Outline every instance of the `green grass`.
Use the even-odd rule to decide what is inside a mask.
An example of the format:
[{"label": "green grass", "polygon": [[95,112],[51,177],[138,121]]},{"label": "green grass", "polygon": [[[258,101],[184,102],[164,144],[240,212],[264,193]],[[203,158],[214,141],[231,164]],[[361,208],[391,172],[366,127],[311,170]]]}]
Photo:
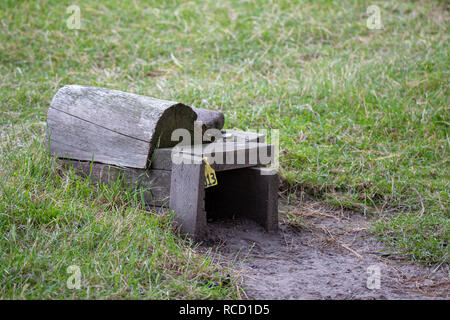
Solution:
[{"label": "green grass", "polygon": [[[63,181],[56,177],[56,164],[44,158],[43,142],[47,108],[53,95],[64,84],[83,84],[105,87],[179,101],[198,107],[215,108],[225,112],[227,128],[254,129],[279,129],[281,146],[280,173],[289,184],[336,205],[375,215],[373,232],[398,252],[416,260],[430,263],[448,261],[449,223],[449,65],[449,8],[445,1],[217,1],[165,2],[80,1],[82,30],[68,30],[66,9],[73,1],[22,1],[2,0],[0,4],[0,115],[1,137],[15,136],[2,151],[2,220],[2,257],[10,267],[28,257],[23,269],[10,270],[2,296],[48,297],[56,292],[46,282],[56,283],[56,278],[66,276],[64,268],[72,261],[70,246],[76,244],[88,271],[96,270],[94,258],[100,252],[77,239],[102,226],[107,230],[115,227],[105,220],[98,226],[93,217],[104,211],[116,220],[123,211],[137,229],[132,242],[150,248],[160,242],[169,255],[177,252],[184,256],[168,264],[181,268],[188,262],[184,247],[172,248],[179,241],[166,227],[167,220],[145,215],[154,230],[140,229],[141,210],[120,192],[100,190],[70,175]],[[108,297],[124,288],[120,282],[139,283],[149,290],[148,273],[141,275],[137,268],[119,269],[130,256],[123,254],[116,261],[109,254],[98,260],[108,275],[89,275],[86,279],[98,292],[97,296]],[[233,289],[204,291],[199,282],[189,282],[187,293],[176,289],[179,279],[175,275],[158,282],[155,296],[160,298],[167,289],[168,297],[232,295]],[[383,30],[368,30],[366,8],[373,4],[380,6]],[[123,203],[117,208],[91,200],[106,197],[116,192]],[[107,248],[116,252],[126,247],[127,232],[120,230],[117,248]],[[145,232],[158,235],[145,242]],[[151,253],[134,261],[147,261]],[[11,134],[12,128],[20,128],[20,134]],[[100,237],[108,237],[108,231],[99,231]],[[199,270],[201,263],[199,259],[192,270]],[[22,138],[31,136],[33,144]],[[73,226],[86,221],[80,229]],[[100,288],[107,283],[111,290]],[[140,281],[145,275],[148,285]],[[11,236],[16,233],[13,247]]]},{"label": "green grass", "polygon": [[[140,193],[130,188],[121,180],[110,186],[92,184],[90,180],[76,176],[73,171],[64,170],[42,149],[42,125],[32,125],[27,128],[15,127],[14,133],[5,144],[1,174],[0,199],[0,284],[0,297],[11,299],[63,299],[72,298],[107,299],[134,298],[167,299],[172,298],[194,299],[239,298],[239,288],[224,266],[212,260],[208,254],[199,254],[191,244],[177,235],[170,226],[171,218],[168,214],[157,214],[143,210]],[[66,284],[72,273],[66,270],[71,265],[79,266],[81,274],[81,289],[70,289]]]}]

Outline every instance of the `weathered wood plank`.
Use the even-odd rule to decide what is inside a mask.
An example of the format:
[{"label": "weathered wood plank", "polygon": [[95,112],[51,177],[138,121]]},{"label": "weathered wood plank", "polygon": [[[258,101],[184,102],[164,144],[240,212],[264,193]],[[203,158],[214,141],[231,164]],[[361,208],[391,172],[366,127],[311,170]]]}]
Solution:
[{"label": "weathered wood plank", "polygon": [[172,154],[180,153],[194,156],[200,158],[207,157],[210,164],[214,170],[219,171],[229,170],[261,165],[267,165],[273,163],[274,150],[273,145],[269,145],[264,143],[248,142],[215,142],[215,143],[191,146],[180,147],[179,151],[175,152],[174,148],[166,148],[156,149],[154,153],[151,165],[151,169],[156,169],[171,170],[173,162],[172,159]]},{"label": "weathered wood plank", "polygon": [[170,199],[169,209],[174,212],[175,222],[181,226],[181,231],[186,234],[190,234],[195,238],[201,238],[206,231],[206,217],[204,197],[205,197],[204,181],[205,177],[204,175],[205,165],[200,161],[199,163],[187,164],[182,163],[173,165],[171,180]]},{"label": "weathered wood plank", "polygon": [[108,184],[115,183],[119,176],[123,177],[127,183],[143,191],[144,200],[148,206],[168,206],[170,192],[171,172],[163,170],[151,170],[130,168],[118,167],[94,162],[60,159],[60,162],[75,169],[78,174],[85,177],[90,176],[94,183],[103,183]]},{"label": "weathered wood plank", "polygon": [[225,141],[229,141],[246,142],[244,141],[252,142],[265,143],[266,139],[265,140],[265,135],[260,133],[248,132],[241,131],[239,130],[228,129],[226,130],[222,130],[223,136],[223,140]]},{"label": "weathered wood plank", "polygon": [[50,145],[50,153],[58,157],[89,161],[93,159],[96,162],[100,162],[137,168],[146,168],[149,149],[149,143],[117,133],[69,115],[63,112],[50,108],[48,112],[48,138]]}]

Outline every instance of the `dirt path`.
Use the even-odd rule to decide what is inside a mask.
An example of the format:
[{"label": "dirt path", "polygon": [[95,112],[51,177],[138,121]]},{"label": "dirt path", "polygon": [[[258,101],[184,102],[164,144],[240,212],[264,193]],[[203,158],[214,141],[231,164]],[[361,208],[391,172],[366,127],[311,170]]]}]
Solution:
[{"label": "dirt path", "polygon": [[[268,234],[261,227],[250,221],[217,221],[209,224],[211,236],[202,246],[212,248],[220,255],[237,262],[237,271],[242,275],[246,294],[249,299],[448,299],[450,295],[449,266],[445,265],[426,267],[417,264],[405,262],[393,256],[381,254],[385,246],[373,238],[368,232],[369,221],[359,214],[336,211],[316,202],[304,204],[300,208],[284,206],[284,211],[299,215],[301,223],[296,226],[281,221],[279,234]],[[380,288],[376,289],[376,281],[369,281],[369,285],[375,288],[368,290],[368,278],[375,279],[378,268],[380,275]],[[368,269],[374,270],[375,274],[368,274]]]}]

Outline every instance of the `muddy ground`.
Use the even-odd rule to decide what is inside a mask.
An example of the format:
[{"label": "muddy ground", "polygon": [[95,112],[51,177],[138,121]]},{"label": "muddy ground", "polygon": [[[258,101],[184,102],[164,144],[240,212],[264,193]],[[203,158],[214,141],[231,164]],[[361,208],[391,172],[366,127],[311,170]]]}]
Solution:
[{"label": "muddy ground", "polygon": [[[444,264],[431,266],[425,266],[411,262],[391,252],[368,231],[371,220],[357,213],[333,209],[321,203],[313,201],[294,205],[280,204],[280,231],[276,234],[270,234],[251,221],[233,220],[209,222],[210,235],[200,248],[212,249],[216,256],[234,263],[235,272],[243,278],[244,298],[253,299],[449,299],[450,293],[449,266]],[[379,290],[375,280],[377,269],[380,273]]]}]

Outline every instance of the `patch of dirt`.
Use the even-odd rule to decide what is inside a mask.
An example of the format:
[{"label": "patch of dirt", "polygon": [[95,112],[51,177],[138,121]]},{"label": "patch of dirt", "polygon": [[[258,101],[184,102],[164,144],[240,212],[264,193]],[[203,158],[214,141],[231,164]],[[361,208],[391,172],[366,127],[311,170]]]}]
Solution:
[{"label": "patch of dirt", "polygon": [[[384,244],[378,241],[367,231],[370,220],[357,213],[338,211],[318,202],[310,202],[295,206],[280,205],[280,219],[279,232],[275,234],[266,233],[263,228],[250,220],[218,221],[208,224],[210,236],[200,247],[209,249],[237,265],[237,272],[242,276],[246,295],[250,299],[448,299],[450,294],[449,266],[445,264],[427,267],[411,262],[386,251]],[[380,285],[378,290],[375,278],[378,269],[380,276]]]}]

